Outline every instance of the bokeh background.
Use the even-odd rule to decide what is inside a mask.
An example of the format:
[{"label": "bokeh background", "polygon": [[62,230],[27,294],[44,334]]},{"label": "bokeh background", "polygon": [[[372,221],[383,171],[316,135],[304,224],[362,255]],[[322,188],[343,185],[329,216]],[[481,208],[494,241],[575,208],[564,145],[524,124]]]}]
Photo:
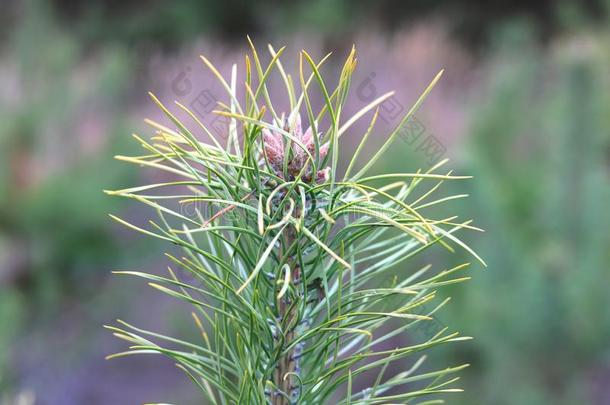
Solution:
[{"label": "bokeh background", "polygon": [[[153,356],[107,361],[103,357],[124,347],[101,327],[118,317],[169,334],[186,335],[195,333],[183,307],[148,290],[142,282],[110,276],[112,269],[163,269],[162,246],[115,225],[105,214],[112,212],[131,219],[144,215],[136,206],[102,194],[102,190],[142,183],[151,174],[113,160],[113,154],[134,152],[131,132],[149,135],[141,119],[158,116],[145,92],[151,90],[170,103],[173,98],[198,107],[203,121],[214,126],[211,106],[224,96],[197,57],[205,53],[226,74],[234,61],[242,63],[248,33],[263,51],[267,43],[288,47],[284,58],[296,57],[302,48],[317,56],[334,51],[326,73],[335,74],[353,43],[358,47],[359,66],[353,82],[351,108],[355,109],[383,92],[396,88],[398,94],[386,104],[376,135],[381,139],[442,67],[446,74],[416,116],[421,126],[420,142],[399,140],[378,169],[412,171],[446,157],[456,172],[475,175],[472,181],[447,184],[447,192],[471,194],[469,199],[453,203],[451,211],[473,219],[488,232],[465,237],[488,263],[487,270],[473,265],[470,282],[444,292],[455,299],[440,313],[440,323],[477,339],[438,350],[430,356],[431,367],[467,362],[473,365],[462,374],[465,394],[446,398],[453,404],[610,404],[610,50],[609,1],[502,1],[445,0],[437,1],[200,1],[0,0],[0,403],[24,405],[137,404],[148,402],[199,403],[194,386],[168,361]],[[463,258],[439,255],[431,258],[438,266],[454,264]],[[356,129],[348,142],[356,143],[360,134]],[[407,267],[396,270],[399,275],[414,270]]]}]

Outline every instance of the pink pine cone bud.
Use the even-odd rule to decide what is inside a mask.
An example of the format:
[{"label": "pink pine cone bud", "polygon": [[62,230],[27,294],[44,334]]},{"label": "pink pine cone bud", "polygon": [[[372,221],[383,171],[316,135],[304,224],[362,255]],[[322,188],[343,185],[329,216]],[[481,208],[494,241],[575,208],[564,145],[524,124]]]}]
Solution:
[{"label": "pink pine cone bud", "polygon": [[[297,177],[302,171],[305,178],[312,178],[311,168],[308,168],[310,156],[314,157],[315,151],[315,142],[314,135],[312,127],[303,132],[300,114],[296,114],[289,116],[287,120],[283,118],[275,124],[291,135],[292,141],[286,141],[290,143],[291,158],[288,164],[288,171],[290,176]],[[264,128],[262,132],[264,152],[272,168],[278,176],[283,177],[283,169],[285,150],[284,135],[278,130]],[[329,144],[320,145],[319,154],[320,159],[324,159],[328,152]],[[328,170],[324,169],[315,174],[316,182],[318,177],[321,179],[328,177]]]},{"label": "pink pine cone bud", "polygon": [[309,153],[313,153],[314,149],[315,151],[315,146],[313,136],[313,131],[311,127],[309,127],[303,135],[302,138],[302,142],[306,147],[309,152]]},{"label": "pink pine cone bud", "polygon": [[326,167],[325,169],[320,170],[316,173],[316,177],[315,181],[318,185],[319,184],[327,182],[330,178],[330,167]]},{"label": "pink pine cone bud", "polygon": [[273,168],[276,169],[281,168],[283,163],[284,147],[282,136],[278,133],[265,128],[262,130],[264,146],[264,152]]},{"label": "pink pine cone bud", "polygon": [[326,156],[328,152],[329,148],[329,144],[327,143],[323,145],[322,145],[319,150],[319,156],[320,160],[323,160]]}]

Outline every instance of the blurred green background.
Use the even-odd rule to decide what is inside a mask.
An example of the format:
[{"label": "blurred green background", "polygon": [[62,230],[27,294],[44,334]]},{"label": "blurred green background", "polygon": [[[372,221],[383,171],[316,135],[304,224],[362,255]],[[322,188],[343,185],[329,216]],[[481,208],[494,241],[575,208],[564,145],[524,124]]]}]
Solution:
[{"label": "blurred green background", "polygon": [[[103,360],[103,356],[122,347],[100,326],[120,316],[135,323],[176,333],[192,333],[181,306],[161,298],[136,281],[113,279],[110,269],[163,267],[159,246],[110,223],[108,212],[132,218],[142,215],[136,208],[104,195],[101,190],[133,185],[149,174],[112,160],[114,154],[135,150],[129,133],[144,131],[143,117],[156,115],[145,94],[151,89],[165,98],[193,102],[202,91],[213,98],[222,96],[196,58],[201,52],[211,57],[225,73],[232,61],[242,62],[248,33],[259,44],[288,45],[287,57],[305,47],[317,55],[336,50],[329,68],[336,70],[353,42],[359,51],[359,69],[354,79],[353,108],[364,104],[374,93],[396,88],[398,94],[384,114],[378,138],[398,122],[394,113],[407,107],[441,67],[446,75],[417,115],[427,138],[434,140],[454,171],[475,176],[473,181],[446,185],[449,192],[471,194],[469,199],[452,204],[449,211],[474,220],[488,232],[467,237],[490,268],[473,267],[471,281],[446,292],[455,298],[440,314],[443,324],[477,338],[473,341],[445,348],[430,357],[434,364],[471,363],[464,375],[465,394],[446,399],[454,404],[610,404],[610,64],[609,2],[603,0],[575,1],[347,1],[146,1],[2,0],[0,7],[0,404],[133,404],[160,400],[184,405],[198,403],[195,391],[171,364],[158,359]],[[400,140],[379,169],[411,171],[432,164],[428,150]],[[432,258],[438,266],[454,264],[458,258],[441,256]],[[361,134],[356,130],[348,141],[355,143]],[[214,118],[203,110],[204,122]]]}]

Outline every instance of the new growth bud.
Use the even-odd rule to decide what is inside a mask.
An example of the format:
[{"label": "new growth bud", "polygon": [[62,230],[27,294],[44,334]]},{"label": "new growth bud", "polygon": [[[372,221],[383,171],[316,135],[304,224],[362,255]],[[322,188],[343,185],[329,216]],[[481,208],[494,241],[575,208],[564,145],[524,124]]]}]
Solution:
[{"label": "new growth bud", "polygon": [[[325,168],[312,173],[312,161],[315,157],[315,142],[313,130],[311,126],[303,133],[300,114],[297,112],[292,114],[286,120],[283,115],[279,122],[275,121],[275,129],[263,128],[262,133],[264,154],[270,167],[278,177],[288,180],[293,180],[300,176],[305,181],[313,180],[317,183],[322,183],[329,180],[330,168]],[[327,143],[319,146],[319,162],[323,161],[327,154],[329,147]],[[320,133],[316,135],[319,144],[321,140]],[[284,172],[284,161],[288,171]]]}]

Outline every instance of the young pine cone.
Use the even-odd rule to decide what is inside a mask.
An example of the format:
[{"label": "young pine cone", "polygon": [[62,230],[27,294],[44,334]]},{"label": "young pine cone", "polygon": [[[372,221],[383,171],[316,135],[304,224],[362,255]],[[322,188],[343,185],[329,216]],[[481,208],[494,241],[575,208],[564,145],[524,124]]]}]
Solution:
[{"label": "young pine cone", "polygon": [[[291,145],[286,151],[284,136],[281,131],[267,128],[262,129],[264,152],[268,162],[277,176],[284,178],[284,165],[285,153],[288,153],[288,163],[287,168],[288,180],[294,180],[302,171],[302,179],[306,181],[314,180],[317,183],[322,183],[328,180],[329,176],[329,167],[317,171],[314,176],[311,168],[310,155],[315,158],[315,144],[313,132],[311,125],[304,133],[302,129],[300,116],[297,112],[293,118],[286,119],[282,118],[278,125],[284,131],[289,133],[295,139],[299,141],[301,145],[286,137],[286,141]],[[319,160],[322,162],[328,151],[328,143],[319,147]],[[317,133],[318,141],[321,139]],[[304,149],[303,145],[307,149],[307,153]]]}]

